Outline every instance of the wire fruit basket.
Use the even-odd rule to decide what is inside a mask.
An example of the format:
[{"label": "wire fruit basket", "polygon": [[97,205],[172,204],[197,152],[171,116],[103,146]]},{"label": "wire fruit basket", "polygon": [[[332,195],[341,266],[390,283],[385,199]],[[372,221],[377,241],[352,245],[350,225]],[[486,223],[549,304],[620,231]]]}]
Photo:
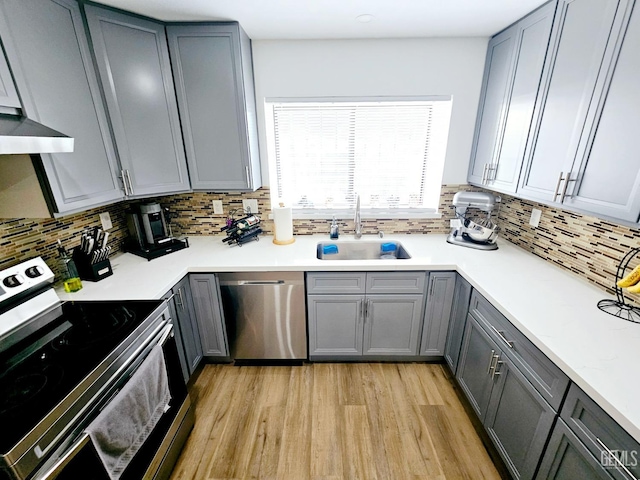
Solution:
[{"label": "wire fruit basket", "polygon": [[640,252],[640,248],[634,248],[627,253],[622,259],[618,266],[615,281],[616,299],[604,299],[598,302],[597,306],[601,310],[611,315],[636,323],[640,323],[640,308],[630,304],[625,297],[622,288],[617,285],[618,281],[623,278],[631,262]]}]

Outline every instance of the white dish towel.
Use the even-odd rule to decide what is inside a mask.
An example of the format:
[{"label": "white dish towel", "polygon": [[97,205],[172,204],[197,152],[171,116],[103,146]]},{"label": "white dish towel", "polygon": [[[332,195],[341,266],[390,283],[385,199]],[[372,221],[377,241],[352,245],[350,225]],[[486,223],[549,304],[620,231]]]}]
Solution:
[{"label": "white dish towel", "polygon": [[168,383],[168,378],[162,349],[159,345],[154,348],[118,394],[107,405],[86,430],[90,437],[111,479],[118,480],[129,463],[165,412],[171,398]]}]

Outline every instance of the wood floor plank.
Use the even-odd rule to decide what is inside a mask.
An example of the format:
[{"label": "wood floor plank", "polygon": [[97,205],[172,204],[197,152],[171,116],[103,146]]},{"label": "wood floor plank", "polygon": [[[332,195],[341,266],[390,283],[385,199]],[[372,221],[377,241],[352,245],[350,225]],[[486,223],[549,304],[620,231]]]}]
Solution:
[{"label": "wood floor plank", "polygon": [[297,480],[309,478],[311,450],[311,415],[313,379],[313,369],[308,366],[292,368],[287,400],[283,434],[277,474],[279,480]]},{"label": "wood floor plank", "polygon": [[198,379],[191,388],[195,404],[196,424],[174,469],[171,480],[221,480],[244,479],[292,480],[332,480],[357,479],[426,480],[500,478],[457,395],[447,370],[440,364],[351,363],[347,364],[316,363],[295,367],[238,367],[230,365],[205,365]]}]

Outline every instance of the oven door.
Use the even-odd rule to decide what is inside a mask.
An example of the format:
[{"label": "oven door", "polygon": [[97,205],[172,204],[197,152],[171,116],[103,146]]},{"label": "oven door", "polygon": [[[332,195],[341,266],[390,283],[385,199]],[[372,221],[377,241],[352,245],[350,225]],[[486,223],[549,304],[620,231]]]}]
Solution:
[{"label": "oven door", "polygon": [[156,345],[162,344],[168,376],[171,399],[167,410],[143,445],[133,458],[120,478],[125,480],[155,479],[168,478],[174,463],[187,436],[193,425],[193,417],[187,392],[182,375],[172,325],[168,324],[148,343],[99,402],[92,408],[92,412],[73,433],[56,451],[35,475],[32,480],[76,480],[80,478],[84,480],[110,480],[88,434],[83,431],[98,413],[118,392]]}]

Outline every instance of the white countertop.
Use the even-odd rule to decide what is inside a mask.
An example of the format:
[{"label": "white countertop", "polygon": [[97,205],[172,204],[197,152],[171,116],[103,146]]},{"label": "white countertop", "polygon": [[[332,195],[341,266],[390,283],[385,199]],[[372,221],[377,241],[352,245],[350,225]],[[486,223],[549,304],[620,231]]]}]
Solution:
[{"label": "white countertop", "polygon": [[[587,282],[505,241],[499,241],[499,250],[483,251],[447,244],[444,235],[388,235],[385,240],[399,240],[413,257],[407,260],[329,261],[316,259],[316,242],[329,240],[328,235],[296,236],[296,243],[284,246],[274,245],[269,237],[237,247],[223,244],[221,236],[189,236],[190,248],[151,261],[129,254],[120,254],[111,259],[114,275],[96,283],[83,281],[83,289],[71,295],[58,288],[58,295],[64,300],[90,300],[159,299],[189,272],[268,271],[319,271],[456,270],[464,277],[625,429],[640,443],[640,382],[635,382],[634,366],[640,365],[640,325],[619,319],[600,311],[596,305],[600,299],[611,297]],[[343,235],[339,241],[358,241]]]}]

